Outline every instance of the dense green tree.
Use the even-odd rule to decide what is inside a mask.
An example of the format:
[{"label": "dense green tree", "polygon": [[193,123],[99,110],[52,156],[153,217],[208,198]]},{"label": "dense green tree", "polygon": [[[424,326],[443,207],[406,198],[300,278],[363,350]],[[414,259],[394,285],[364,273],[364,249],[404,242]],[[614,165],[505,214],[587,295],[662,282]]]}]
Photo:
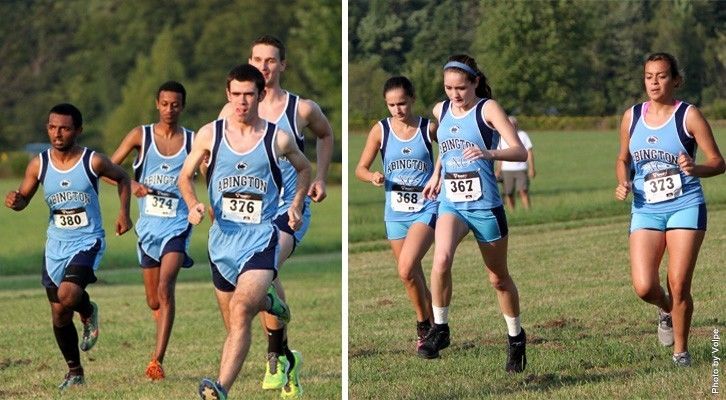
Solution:
[{"label": "dense green tree", "polygon": [[158,35],[148,56],[142,55],[137,58],[136,66],[130,73],[122,91],[122,101],[111,113],[104,125],[104,144],[106,149],[114,149],[121,141],[127,132],[137,125],[156,121],[158,117],[154,102],[157,88],[164,82],[170,80],[184,81],[184,68],[179,60],[171,28],[166,28]]}]

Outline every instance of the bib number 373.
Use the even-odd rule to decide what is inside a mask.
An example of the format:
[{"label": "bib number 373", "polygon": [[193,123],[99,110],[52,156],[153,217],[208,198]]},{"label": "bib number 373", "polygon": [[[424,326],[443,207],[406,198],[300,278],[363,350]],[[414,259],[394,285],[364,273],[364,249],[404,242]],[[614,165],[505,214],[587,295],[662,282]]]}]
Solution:
[{"label": "bib number 373", "polygon": [[652,172],[646,175],[644,181],[644,188],[646,203],[652,204],[673,199],[679,196],[682,192],[682,183],[679,168],[671,168],[666,170]]},{"label": "bib number 373", "polygon": [[251,193],[223,193],[222,198],[222,218],[234,222],[252,224],[259,224],[261,221],[262,210],[263,206],[262,195]]},{"label": "bib number 373", "polygon": [[449,200],[453,202],[462,202],[475,201],[482,197],[482,191],[480,178],[478,172],[470,171],[472,172],[452,173],[445,173],[444,179],[445,185],[446,195]]},{"label": "bib number 373", "polygon": [[57,228],[64,229],[77,229],[88,225],[89,223],[87,214],[85,208],[78,208],[74,209],[53,210],[53,216],[54,224]]}]

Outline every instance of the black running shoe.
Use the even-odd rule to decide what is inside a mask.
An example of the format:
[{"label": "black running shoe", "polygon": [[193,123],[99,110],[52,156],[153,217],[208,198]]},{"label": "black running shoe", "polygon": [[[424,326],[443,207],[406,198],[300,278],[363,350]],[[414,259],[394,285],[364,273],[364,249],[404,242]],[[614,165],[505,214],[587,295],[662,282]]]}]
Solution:
[{"label": "black running shoe", "polygon": [[422,322],[417,322],[417,333],[416,350],[419,350],[423,344],[426,336],[431,327],[431,323],[427,320]]},{"label": "black running shoe", "polygon": [[429,359],[439,358],[439,350],[444,349],[450,345],[450,333],[448,324],[438,325],[440,324],[434,324],[429,331],[424,339],[423,343],[418,350],[418,355],[424,358]]},{"label": "black running shoe", "polygon": [[508,355],[505,370],[510,373],[519,373],[523,372],[527,364],[526,351],[526,335],[523,327],[520,334],[514,337],[508,336]]}]

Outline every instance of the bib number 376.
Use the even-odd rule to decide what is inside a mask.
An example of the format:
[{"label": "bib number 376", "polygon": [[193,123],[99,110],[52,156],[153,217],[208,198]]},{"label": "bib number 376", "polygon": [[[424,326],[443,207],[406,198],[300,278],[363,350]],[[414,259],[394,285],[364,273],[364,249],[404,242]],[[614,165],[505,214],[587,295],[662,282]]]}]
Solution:
[{"label": "bib number 376", "polygon": [[222,196],[222,218],[234,222],[253,224],[260,224],[261,218],[263,205],[262,196],[258,194],[250,193],[224,193]]}]

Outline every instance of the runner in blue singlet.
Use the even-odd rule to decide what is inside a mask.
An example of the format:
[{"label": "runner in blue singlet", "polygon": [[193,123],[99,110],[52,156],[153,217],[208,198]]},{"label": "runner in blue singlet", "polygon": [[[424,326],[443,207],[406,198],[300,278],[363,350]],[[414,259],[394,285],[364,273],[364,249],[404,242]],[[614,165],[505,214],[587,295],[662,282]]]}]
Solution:
[{"label": "runner in blue singlet", "polygon": [[[391,117],[380,120],[371,130],[355,171],[359,179],[377,186],[384,186],[385,198],[384,217],[387,235],[396,260],[398,273],[416,314],[417,322],[417,350],[422,345],[424,337],[430,328],[431,317],[431,297],[421,265],[421,261],[433,242],[438,202],[424,198],[422,190],[431,177],[434,166],[433,161],[432,140],[436,140],[436,123],[412,114],[415,97],[414,86],[405,76],[389,78],[384,85],[383,95]],[[383,172],[372,172],[370,168],[379,150],[381,155]]]},{"label": "runner in blue singlet", "polygon": [[[436,105],[433,112],[439,121],[438,137],[439,147],[439,159],[432,179],[425,189],[427,196],[439,195],[439,214],[435,231],[435,249],[431,280],[432,303],[434,323],[418,353],[425,358],[437,358],[440,350],[449,345],[448,309],[452,293],[451,269],[456,248],[470,230],[474,233],[492,285],[496,291],[500,309],[507,325],[508,341],[508,355],[505,368],[509,372],[522,372],[526,365],[526,335],[520,324],[519,297],[516,286],[508,271],[507,262],[508,227],[493,168],[493,160],[526,161],[527,153],[501,106],[491,98],[491,91],[484,75],[478,68],[474,59],[466,55],[458,55],[450,57],[444,68],[444,89],[449,99]],[[510,146],[506,149],[497,149],[501,134]]]},{"label": "runner in blue singlet", "polygon": [[[644,65],[644,84],[649,101],[633,106],[624,113],[620,128],[620,149],[616,166],[617,187],[614,196],[619,200],[626,200],[628,193],[633,192],[632,214],[629,239],[632,277],[634,289],[641,299],[658,307],[657,329],[659,342],[664,346],[673,346],[673,363],[678,366],[690,366],[691,358],[688,348],[688,339],[693,309],[693,300],[690,292],[692,278],[699,250],[705,236],[707,213],[700,179],[724,173],[726,166],[708,123],[697,108],[674,98],[674,92],[683,82],[675,57],[666,53],[654,53],[648,57]],[[667,294],[660,284],[659,267],[666,249],[669,253],[667,271]],[[697,147],[701,149],[705,159],[702,164],[695,164]]]}]

